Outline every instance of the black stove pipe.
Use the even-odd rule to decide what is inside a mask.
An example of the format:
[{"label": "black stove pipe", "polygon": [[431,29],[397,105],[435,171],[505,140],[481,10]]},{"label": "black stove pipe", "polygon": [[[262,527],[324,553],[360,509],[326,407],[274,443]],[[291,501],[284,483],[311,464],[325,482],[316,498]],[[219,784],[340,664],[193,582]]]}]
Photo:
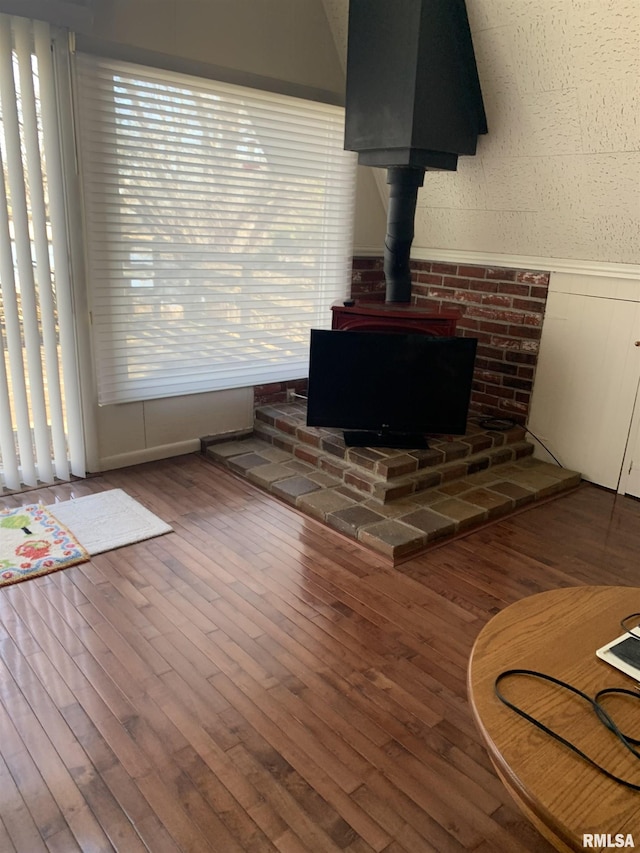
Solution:
[{"label": "black stove pipe", "polygon": [[387,182],[390,186],[390,191],[384,252],[384,269],[386,284],[386,303],[410,303],[411,296],[410,250],[414,235],[414,222],[418,189],[423,186],[425,169],[413,167],[390,167],[387,171]]},{"label": "black stove pipe", "polygon": [[488,131],[467,13],[464,0],[349,0],[349,22],[346,91],[345,148],[357,152],[360,165],[389,169],[387,181],[391,188],[384,253],[387,303],[407,303],[411,301],[409,255],[414,233],[414,217],[418,189],[423,183],[425,169],[456,172],[458,155],[475,155],[478,135]]}]

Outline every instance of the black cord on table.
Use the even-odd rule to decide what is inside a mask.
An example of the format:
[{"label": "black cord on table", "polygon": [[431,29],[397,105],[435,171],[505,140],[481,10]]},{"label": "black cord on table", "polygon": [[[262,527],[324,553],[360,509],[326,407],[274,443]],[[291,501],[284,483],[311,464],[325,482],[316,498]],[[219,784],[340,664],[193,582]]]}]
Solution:
[{"label": "black cord on table", "polygon": [[640,784],[623,779],[608,771],[574,744],[516,705],[506,698],[499,688],[500,683],[505,679],[512,676],[527,676],[545,680],[571,692],[589,703],[604,726],[611,731],[621,744],[637,758],[640,759],[640,751],[635,747],[640,745],[640,740],[622,732],[602,705],[600,701],[603,697],[613,695],[624,695],[640,701],[640,693],[622,688],[608,688],[598,691],[593,698],[570,684],[554,677],[537,671],[525,669],[510,669],[502,672],[496,679],[494,685],[495,694],[503,704],[575,753],[610,779],[633,790],[640,791]]}]

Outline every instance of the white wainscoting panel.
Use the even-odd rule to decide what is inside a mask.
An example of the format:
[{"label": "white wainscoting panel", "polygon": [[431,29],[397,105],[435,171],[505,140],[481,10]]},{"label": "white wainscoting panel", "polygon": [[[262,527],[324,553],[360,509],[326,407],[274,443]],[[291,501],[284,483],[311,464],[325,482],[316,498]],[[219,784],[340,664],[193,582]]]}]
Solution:
[{"label": "white wainscoting panel", "polygon": [[[566,467],[580,471],[587,480],[614,489],[619,487],[632,421],[640,373],[640,348],[634,345],[640,337],[640,282],[559,273],[552,276],[544,323],[529,420],[530,429]],[[537,446],[536,455],[545,458],[544,450]]]},{"label": "white wainscoting panel", "polygon": [[197,451],[200,445],[199,438],[210,435],[221,435],[251,430],[253,423],[253,388],[242,388],[147,401],[97,407],[98,443],[99,457],[96,470],[106,470]]}]

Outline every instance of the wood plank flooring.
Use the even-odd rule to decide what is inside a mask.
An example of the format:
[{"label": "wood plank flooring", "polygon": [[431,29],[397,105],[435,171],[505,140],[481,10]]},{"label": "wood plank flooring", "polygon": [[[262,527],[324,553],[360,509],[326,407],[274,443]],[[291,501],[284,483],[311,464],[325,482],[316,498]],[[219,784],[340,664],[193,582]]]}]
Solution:
[{"label": "wood plank flooring", "polygon": [[100,477],[0,499],[0,506],[60,499],[120,487],[174,526],[171,534],[104,554],[80,566],[0,590],[0,851],[68,853],[74,851],[280,853],[423,853],[547,851],[551,849],[511,804],[480,743],[466,703],[466,664],[475,636],[491,615],[523,596],[558,586],[639,583],[640,503],[590,486],[488,527],[396,567],[195,455],[110,473]]}]

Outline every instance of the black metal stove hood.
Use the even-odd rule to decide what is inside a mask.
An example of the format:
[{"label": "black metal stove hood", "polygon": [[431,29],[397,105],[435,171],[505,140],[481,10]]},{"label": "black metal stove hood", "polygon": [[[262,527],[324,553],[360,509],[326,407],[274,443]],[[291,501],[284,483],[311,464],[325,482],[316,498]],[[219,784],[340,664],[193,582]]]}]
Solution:
[{"label": "black metal stove hood", "polygon": [[409,262],[418,189],[422,186],[425,170],[456,170],[458,155],[475,155],[478,135],[488,131],[464,0],[350,0],[347,71],[345,149],[358,152],[359,164],[387,168],[390,191],[384,264],[387,302],[410,302],[411,286]]}]

